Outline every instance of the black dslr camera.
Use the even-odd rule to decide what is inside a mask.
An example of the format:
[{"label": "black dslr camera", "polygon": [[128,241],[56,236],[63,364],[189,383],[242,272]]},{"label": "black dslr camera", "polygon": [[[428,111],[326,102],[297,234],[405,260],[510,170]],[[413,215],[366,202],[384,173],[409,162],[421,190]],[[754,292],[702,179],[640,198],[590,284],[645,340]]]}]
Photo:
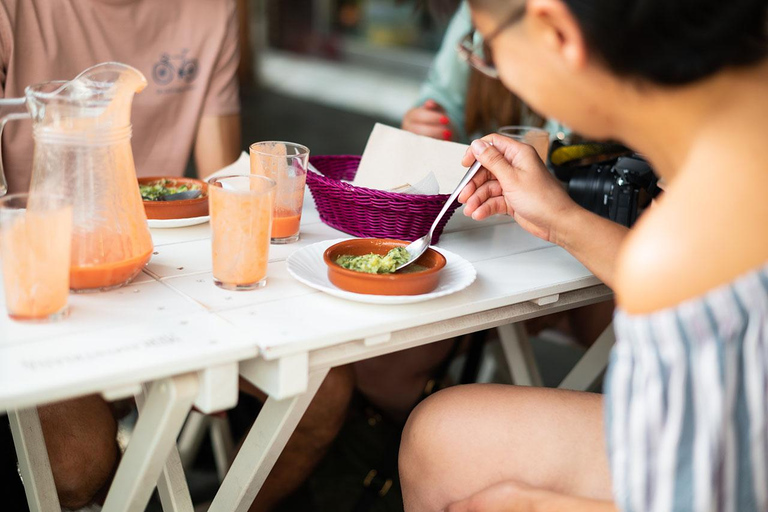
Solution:
[{"label": "black dslr camera", "polygon": [[550,153],[550,163],[558,179],[568,183],[568,193],[579,205],[601,216],[628,227],[632,226],[638,218],[641,208],[647,206],[653,198],[659,195],[658,179],[647,161],[627,148],[616,144],[582,144],[571,146],[564,146],[556,142]]}]

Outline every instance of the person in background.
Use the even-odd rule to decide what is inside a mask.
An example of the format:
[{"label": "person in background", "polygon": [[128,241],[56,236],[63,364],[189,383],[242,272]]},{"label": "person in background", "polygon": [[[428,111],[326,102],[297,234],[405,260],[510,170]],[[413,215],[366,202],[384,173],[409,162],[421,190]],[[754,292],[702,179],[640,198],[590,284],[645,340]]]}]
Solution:
[{"label": "person in background", "polygon": [[768,109],[768,4],[763,0],[698,0],[693,4],[663,0],[470,0],[474,23],[494,52],[492,61],[470,46],[463,50],[477,68],[498,77],[538,111],[559,118],[589,138],[618,140],[644,155],[667,183],[664,194],[631,230],[590,213],[573,202],[530,147],[496,134],[472,142],[462,164],[480,161],[484,166],[458,198],[466,205],[465,214],[479,221],[497,213],[512,215],[530,233],[565,248],[616,291],[618,310],[615,320],[617,338],[606,380],[605,395],[496,385],[473,385],[441,391],[424,401],[409,418],[401,446],[400,469],[406,512],[616,511],[763,512],[768,509],[768,205],[768,154],[755,149],[764,144],[764,125]]},{"label": "person in background", "polygon": [[[555,121],[546,121],[532,110],[500,82],[489,78],[473,69],[456,55],[456,48],[471,30],[472,24],[468,4],[462,0],[448,25],[440,48],[433,62],[428,75],[421,88],[417,105],[405,114],[401,125],[404,130],[438,139],[466,143],[475,135],[492,132],[504,125],[521,125],[543,127],[549,131],[552,137],[564,138],[570,131]],[[476,36],[478,44],[482,41]]]},{"label": "person in background", "polygon": [[[236,0],[0,0],[0,97],[22,97],[27,85],[53,80],[70,79],[94,64],[115,60],[134,66],[146,76],[149,86],[134,98],[131,120],[133,125],[132,147],[138,176],[183,176],[191,155],[199,177],[204,177],[235,161],[241,153],[240,107],[237,74],[239,60]],[[103,498],[120,456],[116,440],[116,421],[111,406],[99,396],[90,396],[38,408],[60,501],[65,508],[75,509]],[[317,463],[341,427],[353,386],[350,369],[339,368],[330,373],[252,507],[254,511],[267,510],[299,486]],[[29,121],[8,124],[2,136],[2,156],[11,193],[28,191],[34,149]],[[266,396],[252,386],[244,385],[242,389],[263,401]]]}]

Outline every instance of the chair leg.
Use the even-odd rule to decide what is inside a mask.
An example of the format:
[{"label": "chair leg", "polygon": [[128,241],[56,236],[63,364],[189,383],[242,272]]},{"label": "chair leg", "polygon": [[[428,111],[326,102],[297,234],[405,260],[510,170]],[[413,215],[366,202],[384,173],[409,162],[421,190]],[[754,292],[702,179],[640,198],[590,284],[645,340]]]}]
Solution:
[{"label": "chair leg", "polygon": [[588,391],[592,389],[602,377],[608,365],[611,350],[615,342],[615,335],[612,322],[597,339],[563,380],[558,387],[564,389],[582,391]]},{"label": "chair leg", "polygon": [[543,385],[539,370],[534,357],[532,348],[524,326],[521,322],[511,324],[507,324],[497,327],[499,337],[507,362],[514,385],[540,387]]}]

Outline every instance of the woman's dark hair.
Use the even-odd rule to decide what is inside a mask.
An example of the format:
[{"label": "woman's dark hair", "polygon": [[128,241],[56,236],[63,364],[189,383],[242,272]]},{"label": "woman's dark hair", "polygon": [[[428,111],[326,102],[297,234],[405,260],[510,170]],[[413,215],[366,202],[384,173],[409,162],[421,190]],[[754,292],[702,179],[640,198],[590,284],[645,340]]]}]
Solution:
[{"label": "woman's dark hair", "polygon": [[[588,44],[616,74],[637,77],[660,84],[673,85],[693,82],[726,67],[747,65],[759,62],[768,55],[768,0],[562,0],[569,8],[581,26]],[[492,8],[501,18],[522,0],[470,0],[470,3],[480,8]]]}]

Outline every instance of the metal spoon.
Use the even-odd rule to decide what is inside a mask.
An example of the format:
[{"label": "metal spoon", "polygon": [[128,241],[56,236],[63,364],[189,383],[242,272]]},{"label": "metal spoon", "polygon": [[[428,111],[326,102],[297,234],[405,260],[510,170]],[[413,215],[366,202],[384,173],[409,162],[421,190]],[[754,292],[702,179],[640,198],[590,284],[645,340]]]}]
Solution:
[{"label": "metal spoon", "polygon": [[198,197],[202,194],[202,189],[195,189],[166,195],[160,197],[164,201],[168,201],[185,200],[194,199]]},{"label": "metal spoon", "polygon": [[428,233],[423,237],[414,241],[405,248],[411,259],[395,268],[396,271],[405,267],[416,261],[430,246],[433,234],[437,226],[442,218],[467,184],[468,184],[481,167],[481,163],[476,161],[469,169],[449,198],[445,203],[442,209],[434,221]]}]

